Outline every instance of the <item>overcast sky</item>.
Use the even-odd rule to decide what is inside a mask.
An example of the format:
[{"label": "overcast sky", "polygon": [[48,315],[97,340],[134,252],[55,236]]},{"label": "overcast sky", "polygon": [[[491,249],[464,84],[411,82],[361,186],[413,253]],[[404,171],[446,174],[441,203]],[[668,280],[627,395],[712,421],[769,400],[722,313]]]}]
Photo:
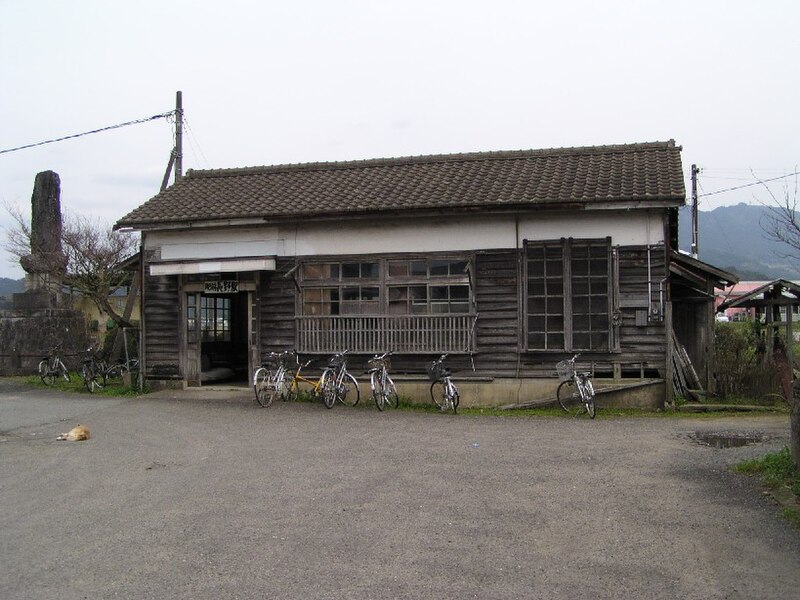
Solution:
[{"label": "overcast sky", "polygon": [[[184,138],[184,168],[219,168],[416,155],[675,140],[681,146],[686,179],[692,162],[702,166],[701,194],[725,189],[797,171],[799,152],[800,1],[516,1],[502,0],[302,1],[170,1],[0,0],[0,151],[163,113],[174,109],[176,90],[182,90],[187,129]],[[172,146],[173,124],[158,120],[30,149],[0,154],[0,201],[29,210],[35,174],[55,170],[61,177],[62,209],[113,223],[158,192]],[[701,197],[700,209],[757,200],[765,191],[757,186]],[[0,252],[0,276],[20,278],[23,271]],[[1,209],[0,226],[9,226],[8,214]]]}]

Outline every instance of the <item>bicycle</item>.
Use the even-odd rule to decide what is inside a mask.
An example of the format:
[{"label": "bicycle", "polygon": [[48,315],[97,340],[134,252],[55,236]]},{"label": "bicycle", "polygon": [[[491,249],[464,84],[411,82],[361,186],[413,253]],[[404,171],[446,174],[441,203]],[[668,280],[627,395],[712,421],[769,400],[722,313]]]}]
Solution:
[{"label": "bicycle", "polygon": [[[271,405],[276,397],[286,398],[288,391],[288,383],[286,379],[288,357],[292,354],[287,351],[279,353],[270,352],[268,361],[262,363],[260,367],[255,371],[253,382],[256,402],[261,406],[266,408]],[[270,370],[270,362],[274,363],[275,367],[274,372]]]},{"label": "bicycle", "polygon": [[592,420],[596,417],[595,393],[591,379],[591,372],[579,372],[575,370],[575,362],[581,354],[576,354],[572,359],[560,361],[557,365],[557,372],[561,382],[558,387],[556,396],[559,404],[564,411],[570,413],[575,409],[573,405],[578,404],[580,408],[575,414],[575,417],[585,411]]},{"label": "bicycle", "polygon": [[355,377],[347,371],[345,356],[349,350],[344,350],[343,352],[334,354],[329,361],[329,365],[323,372],[320,381],[323,393],[323,401],[327,409],[332,409],[337,400],[344,404],[352,407],[357,405],[360,399],[360,391]]},{"label": "bicycle", "polygon": [[302,370],[311,364],[311,360],[301,364],[297,352],[293,351],[291,354],[295,357],[297,367],[292,376],[289,382],[286,400],[290,401],[294,401],[298,399],[300,395],[300,384],[302,383],[311,386],[310,394],[313,401],[323,397],[322,384],[322,377],[312,380],[302,375]]},{"label": "bicycle", "polygon": [[97,389],[102,389],[106,384],[106,374],[108,366],[105,360],[98,354],[96,350],[91,347],[87,349],[87,356],[83,358],[81,368],[81,376],[88,391],[92,393]]},{"label": "bicycle", "polygon": [[388,358],[393,352],[387,352],[380,355],[376,355],[368,362],[373,366],[369,369],[371,390],[373,398],[378,409],[382,411],[387,407],[397,408],[399,405],[399,397],[394,383],[388,373]]},{"label": "bicycle", "polygon": [[433,402],[443,413],[451,409],[455,415],[460,399],[459,393],[457,387],[451,379],[451,372],[442,364],[449,354],[442,354],[440,358],[432,362],[428,368],[428,376],[431,381],[430,394]]},{"label": "bicycle", "polygon": [[62,344],[58,344],[49,351],[47,356],[40,361],[38,367],[38,373],[41,379],[44,384],[52,386],[57,378],[62,378],[69,383],[71,380],[68,370],[59,355]]},{"label": "bicycle", "polygon": [[130,379],[131,385],[138,385],[139,371],[139,362],[136,358],[129,361],[122,361],[109,367],[105,373],[106,384],[113,382],[124,382],[127,375],[130,375]]}]

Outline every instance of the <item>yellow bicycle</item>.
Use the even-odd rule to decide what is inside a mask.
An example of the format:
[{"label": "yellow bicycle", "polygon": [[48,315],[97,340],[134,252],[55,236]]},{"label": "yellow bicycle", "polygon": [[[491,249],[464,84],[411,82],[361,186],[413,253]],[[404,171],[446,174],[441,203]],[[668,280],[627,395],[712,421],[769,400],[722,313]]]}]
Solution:
[{"label": "yellow bicycle", "polygon": [[[302,374],[302,370],[311,364],[311,360],[301,364],[297,351],[290,352],[294,357],[297,365],[288,384],[288,389],[284,399],[293,401],[298,399],[303,393],[309,393],[312,400],[318,400],[323,398],[323,392],[322,387],[323,381],[322,377],[315,379],[310,379]],[[301,389],[301,384],[305,386],[305,390]]]}]

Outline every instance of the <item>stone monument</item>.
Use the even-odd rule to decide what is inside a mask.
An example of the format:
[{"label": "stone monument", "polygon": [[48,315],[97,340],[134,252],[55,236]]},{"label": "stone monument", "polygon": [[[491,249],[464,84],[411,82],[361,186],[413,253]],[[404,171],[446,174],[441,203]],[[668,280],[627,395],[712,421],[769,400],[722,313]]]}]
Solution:
[{"label": "stone monument", "polygon": [[31,233],[30,238],[31,254],[21,257],[20,263],[26,273],[26,293],[40,296],[46,296],[47,306],[53,306],[59,297],[61,275],[65,272],[67,259],[62,249],[62,220],[60,200],[60,179],[57,173],[49,170],[36,174],[31,202]]},{"label": "stone monument", "polygon": [[62,290],[61,282],[67,266],[67,258],[62,249],[62,221],[60,201],[60,178],[54,171],[46,171],[36,175],[31,203],[31,249],[29,255],[21,257],[20,263],[26,273],[26,292],[13,295],[13,309],[4,313],[0,319],[0,375],[35,373],[39,362],[49,349],[60,346],[62,357],[70,370],[76,370],[81,351],[88,346],[88,332],[86,318],[80,311],[73,310],[69,295]]}]

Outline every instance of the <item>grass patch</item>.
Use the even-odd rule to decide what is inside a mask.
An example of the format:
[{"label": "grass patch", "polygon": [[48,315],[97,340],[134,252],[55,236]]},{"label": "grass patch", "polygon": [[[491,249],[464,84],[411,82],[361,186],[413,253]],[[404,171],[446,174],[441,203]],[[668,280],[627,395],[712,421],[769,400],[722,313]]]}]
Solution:
[{"label": "grass patch", "polygon": [[[70,372],[70,381],[68,382],[61,378],[57,379],[52,387],[43,383],[40,377],[35,375],[24,378],[25,383],[33,387],[37,387],[43,389],[62,390],[67,392],[88,394],[96,396],[106,396],[110,397],[129,396],[137,396],[141,394],[137,389],[126,386],[119,379],[110,381],[101,389],[96,388],[91,394],[85,385],[79,373],[74,372]],[[143,393],[147,393],[149,391],[146,387]]]},{"label": "grass patch", "polygon": [[736,466],[736,471],[749,475],[761,475],[767,485],[773,488],[782,486],[789,487],[795,495],[800,496],[800,472],[794,464],[788,447],[776,453],[770,453],[761,458],[743,462]]},{"label": "grass patch", "polygon": [[[744,462],[735,466],[735,470],[746,475],[757,475],[761,477],[766,486],[773,490],[787,490],[792,493],[796,504],[800,501],[800,470],[794,464],[788,447],[776,453],[770,453],[760,458]],[[784,506],[783,514],[800,529],[800,509],[789,506]]]}]

